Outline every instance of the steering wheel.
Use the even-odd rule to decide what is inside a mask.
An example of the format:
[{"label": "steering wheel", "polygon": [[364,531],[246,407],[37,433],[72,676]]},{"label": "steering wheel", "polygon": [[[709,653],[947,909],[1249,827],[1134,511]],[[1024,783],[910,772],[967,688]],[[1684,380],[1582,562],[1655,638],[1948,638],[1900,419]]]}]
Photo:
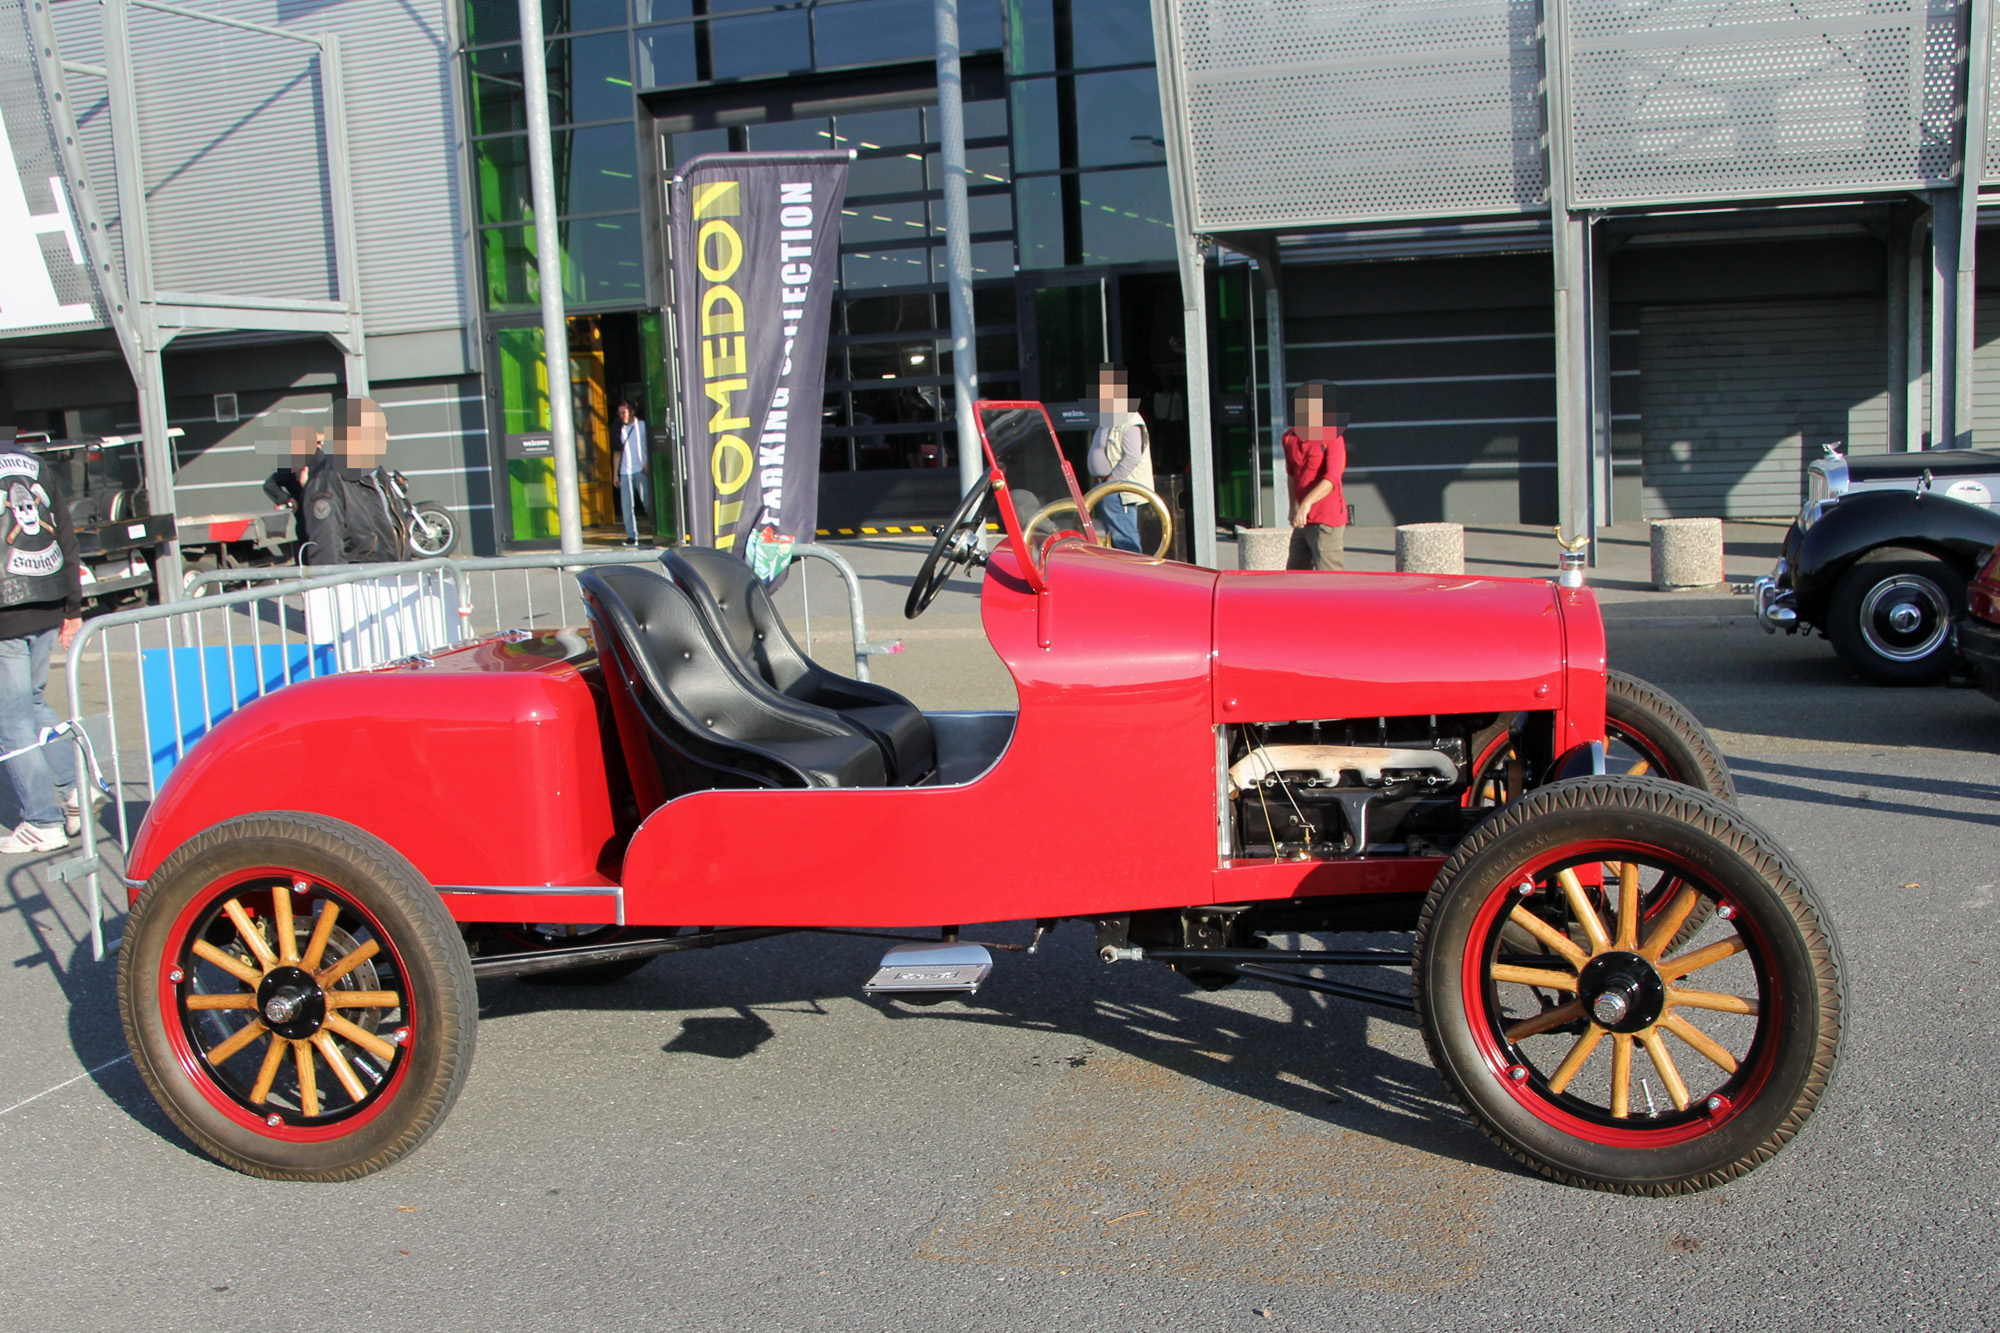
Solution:
[{"label": "steering wheel", "polygon": [[[1172,516],[1162,497],[1148,488],[1133,482],[1120,481],[1101,484],[1083,497],[1083,508],[1088,512],[1107,496],[1124,493],[1137,495],[1154,509],[1160,519],[1161,535],[1157,548],[1151,553],[1154,558],[1164,557],[1171,545],[1174,530]],[[1068,531],[1081,535],[1079,530],[1059,528],[1054,521],[1056,515],[1065,511],[1074,513],[1077,507],[1074,501],[1065,498],[1054,501],[1037,512],[1023,528],[1023,536],[1032,546],[1037,525],[1046,524],[1055,529],[1047,540],[1051,542]],[[1109,536],[1100,532],[1096,543],[1101,546],[1110,546]]]},{"label": "steering wheel", "polygon": [[980,516],[992,488],[993,472],[989,469],[965,496],[949,521],[939,532],[936,542],[920,568],[906,600],[904,611],[906,618],[914,620],[924,612],[957,568],[985,563],[977,538],[981,528]]}]

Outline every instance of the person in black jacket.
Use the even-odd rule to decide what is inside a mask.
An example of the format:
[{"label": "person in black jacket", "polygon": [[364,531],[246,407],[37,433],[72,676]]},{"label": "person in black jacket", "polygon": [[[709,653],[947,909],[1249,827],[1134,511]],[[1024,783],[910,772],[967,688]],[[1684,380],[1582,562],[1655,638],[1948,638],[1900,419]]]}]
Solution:
[{"label": "person in black jacket", "polygon": [[52,852],[68,845],[68,835],[80,831],[84,808],[79,797],[73,743],[63,737],[38,745],[42,731],[59,720],[44,699],[54,648],[68,648],[82,624],[78,546],[68,507],[51,468],[16,445],[13,428],[0,428],[0,494],[7,506],[0,513],[0,753],[13,755],[5,764],[17,795],[22,822],[0,841],[0,854]]},{"label": "person in black jacket", "polygon": [[310,466],[301,492],[301,563],[311,566],[395,561],[403,558],[403,534],[392,489],[379,465],[387,449],[386,417],[374,400],[364,397],[343,398],[335,401],[328,459]]}]

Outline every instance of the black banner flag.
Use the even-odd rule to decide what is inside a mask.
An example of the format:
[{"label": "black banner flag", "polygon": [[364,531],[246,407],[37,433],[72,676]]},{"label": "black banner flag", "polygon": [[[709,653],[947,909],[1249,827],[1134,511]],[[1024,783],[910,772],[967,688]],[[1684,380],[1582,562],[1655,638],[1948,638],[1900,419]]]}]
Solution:
[{"label": "black banner flag", "polygon": [[738,552],[768,581],[782,572],[792,542],[811,542],[816,522],[825,354],[849,152],[844,152],[712,153],[690,160],[672,182],[673,259],[691,531],[695,544]]}]

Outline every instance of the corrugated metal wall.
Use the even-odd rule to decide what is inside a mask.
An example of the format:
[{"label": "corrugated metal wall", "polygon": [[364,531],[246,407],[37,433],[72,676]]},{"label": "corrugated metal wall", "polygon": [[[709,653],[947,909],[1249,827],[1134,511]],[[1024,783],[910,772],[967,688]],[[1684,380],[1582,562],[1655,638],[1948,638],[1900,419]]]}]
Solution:
[{"label": "corrugated metal wall", "polygon": [[[325,165],[319,146],[317,71],[304,68],[310,50],[261,35],[138,9],[131,23],[159,285],[173,289],[284,297],[330,296],[331,234],[325,211]],[[341,38],[365,320],[370,336],[463,327],[471,316],[464,259],[448,0],[207,0],[203,7],[220,15]],[[102,81],[72,74],[78,118],[98,200],[116,236],[117,198]],[[51,9],[67,58],[101,63],[100,6],[70,0]]]},{"label": "corrugated metal wall", "polygon": [[1646,516],[1776,517],[1794,514],[1803,500],[1805,468],[1825,444],[1842,443],[1855,454],[1887,449],[1886,308],[1879,299],[1652,306],[1641,311],[1640,348]]},{"label": "corrugated metal wall", "polygon": [[1501,523],[1555,521],[1555,394],[1553,306],[1533,299],[1547,279],[1548,257],[1530,256],[1372,264],[1294,265],[1286,267],[1286,369],[1289,380],[1333,380],[1350,447],[1344,489],[1360,525],[1436,520]]}]

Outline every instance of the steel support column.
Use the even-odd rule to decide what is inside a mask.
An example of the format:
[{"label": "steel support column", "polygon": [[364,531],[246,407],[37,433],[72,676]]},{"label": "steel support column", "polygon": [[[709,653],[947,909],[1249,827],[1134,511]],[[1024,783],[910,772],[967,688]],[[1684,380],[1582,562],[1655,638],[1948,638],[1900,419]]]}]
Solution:
[{"label": "steel support column", "polygon": [[1594,524],[1601,527],[1614,522],[1613,493],[1612,409],[1610,367],[1610,309],[1609,250],[1602,240],[1603,234],[1594,222],[1586,225],[1587,247],[1589,358],[1588,405],[1590,427],[1592,515]]},{"label": "steel support column", "polygon": [[563,279],[563,258],[554,189],[545,43],[540,0],[519,0],[518,8],[521,37],[536,258],[557,500],[560,549],[566,553],[582,552],[580,501]]},{"label": "steel support column", "polygon": [[947,266],[960,493],[968,493],[987,470],[972,407],[978,396],[975,319],[973,310],[958,13],[958,0],[934,0],[934,13]]},{"label": "steel support column", "polygon": [[1957,362],[1959,199],[1957,190],[1933,192],[1929,282],[1931,287],[1928,448],[1954,447],[1958,436],[1956,418],[1958,368]]},{"label": "steel support column", "polygon": [[[1167,160],[1176,249],[1183,299],[1190,460],[1192,549],[1195,564],[1213,568],[1216,562],[1216,516],[1213,480],[1213,446],[1205,287],[1207,239],[1194,233],[1196,217],[1189,164],[1184,160],[1182,135],[1167,135]],[[1179,35],[1177,8],[1167,0],[1152,0],[1159,89],[1164,125],[1179,124],[1181,98],[1176,76]]]},{"label": "steel support column", "polygon": [[1288,386],[1280,283],[1281,267],[1274,257],[1258,261],[1266,282],[1265,300],[1270,430],[1270,453],[1273,501],[1272,526],[1282,526],[1289,512],[1289,477],[1282,441],[1289,423]]},{"label": "steel support column", "polygon": [[1974,443],[1974,401],[1977,235],[1980,179],[1983,174],[1988,130],[1993,0],[1970,0],[1967,73],[1961,141],[1961,159],[1953,330],[1953,445],[1968,448]]},{"label": "steel support column", "polygon": [[1908,432],[1909,354],[1907,335],[1911,292],[1907,256],[1913,220],[1907,207],[1899,205],[1891,208],[1885,241],[1886,261],[1886,360],[1885,391],[1887,407],[1887,445],[1892,453],[1910,448]]},{"label": "steel support column", "polygon": [[1590,274],[1591,227],[1587,218],[1569,207],[1568,72],[1565,0],[1543,0],[1542,51],[1545,98],[1548,188],[1552,226],[1557,438],[1558,520],[1563,538],[1591,540],[1594,563],[1593,440],[1590,405],[1592,373]]},{"label": "steel support column", "polygon": [[1905,369],[1907,390],[1904,407],[1906,449],[1917,450],[1928,447],[1926,391],[1928,366],[1926,351],[1927,317],[1927,296],[1926,275],[1929,263],[1931,213],[1927,210],[1913,217],[1903,259],[1907,292]]}]

